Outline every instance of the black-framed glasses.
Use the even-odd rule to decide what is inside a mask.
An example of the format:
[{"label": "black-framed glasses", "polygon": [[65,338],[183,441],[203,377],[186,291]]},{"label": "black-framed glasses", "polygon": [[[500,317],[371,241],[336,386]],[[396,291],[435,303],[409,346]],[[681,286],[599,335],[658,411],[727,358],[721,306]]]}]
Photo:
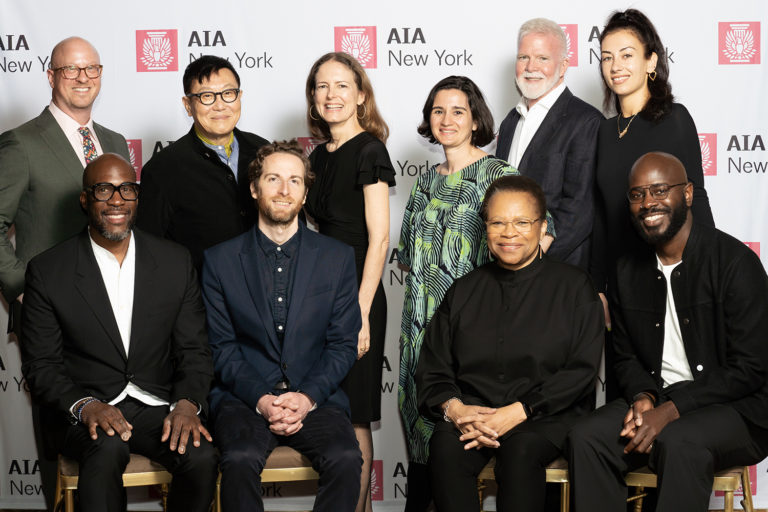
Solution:
[{"label": "black-framed glasses", "polygon": [[662,183],[663,184],[654,184],[642,187],[634,187],[627,192],[627,197],[630,203],[639,203],[643,201],[646,195],[646,191],[648,191],[653,199],[662,200],[667,198],[671,189],[678,186],[687,185],[687,181],[686,182],[670,185]]},{"label": "black-framed glasses", "polygon": [[118,185],[114,185],[111,183],[98,183],[84,189],[86,191],[90,193],[96,201],[105,202],[111,200],[116,190],[124,201],[136,201],[138,197],[140,188],[139,183],[129,182],[125,182]]},{"label": "black-framed glasses", "polygon": [[507,225],[511,224],[516,231],[521,234],[528,233],[531,231],[534,224],[543,218],[531,219],[523,218],[519,218],[509,221],[497,220],[487,221],[486,224],[488,232],[492,234],[499,234],[505,232]]},{"label": "black-framed glasses", "polygon": [[84,67],[80,67],[71,65],[55,68],[51,68],[55,71],[61,72],[62,76],[67,79],[76,79],[79,77],[81,72],[85,72],[86,77],[93,79],[100,77],[104,65],[91,65]]},{"label": "black-framed glasses", "polygon": [[204,105],[211,105],[215,103],[217,95],[226,103],[233,103],[238,97],[241,91],[239,88],[237,89],[229,89],[218,92],[210,92],[210,91],[199,93],[192,93],[185,95],[188,97],[195,97]]}]

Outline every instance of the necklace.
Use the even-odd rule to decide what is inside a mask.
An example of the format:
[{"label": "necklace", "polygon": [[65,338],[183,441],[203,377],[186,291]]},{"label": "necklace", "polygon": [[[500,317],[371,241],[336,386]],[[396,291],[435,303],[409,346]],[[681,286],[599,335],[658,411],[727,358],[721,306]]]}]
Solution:
[{"label": "necklace", "polygon": [[621,114],[617,115],[617,127],[618,135],[619,139],[623,138],[626,134],[632,122],[639,112],[638,112],[631,117],[626,127],[622,130],[620,126],[620,122]]}]

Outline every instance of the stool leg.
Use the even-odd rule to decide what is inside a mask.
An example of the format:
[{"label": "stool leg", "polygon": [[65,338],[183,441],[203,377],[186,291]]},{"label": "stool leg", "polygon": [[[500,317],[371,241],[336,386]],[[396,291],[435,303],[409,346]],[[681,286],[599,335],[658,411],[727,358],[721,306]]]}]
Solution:
[{"label": "stool leg", "polygon": [[484,490],[486,487],[485,481],[479,478],[478,483],[478,496],[480,504],[481,512],[482,512]]},{"label": "stool leg", "polygon": [[167,512],[167,502],[169,490],[169,488],[168,484],[161,484],[161,492],[162,508],[163,512]]},{"label": "stool leg", "polygon": [[561,512],[569,512],[570,504],[569,500],[570,496],[569,482],[567,481],[561,484],[561,506],[560,508]]},{"label": "stool leg", "polygon": [[733,491],[724,491],[724,512],[733,512]]},{"label": "stool leg", "polygon": [[65,504],[64,507],[65,512],[74,512],[75,508],[74,509],[74,504],[73,489],[66,489],[64,499]]},{"label": "stool leg", "polygon": [[742,486],[744,499],[742,501],[742,505],[743,509],[747,512],[754,512],[754,509],[751,492],[751,485],[749,473],[749,466],[744,466],[742,473]]},{"label": "stool leg", "polygon": [[[641,496],[635,500],[634,507],[634,512],[642,512],[643,501],[643,497]],[[637,487],[636,490],[636,494],[640,494],[644,493],[644,487]]]}]

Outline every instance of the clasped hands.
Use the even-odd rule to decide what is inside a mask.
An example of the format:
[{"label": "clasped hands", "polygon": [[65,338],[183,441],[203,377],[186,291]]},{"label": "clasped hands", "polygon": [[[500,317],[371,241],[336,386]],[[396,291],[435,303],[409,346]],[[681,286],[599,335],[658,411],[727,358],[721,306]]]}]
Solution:
[{"label": "clasped hands", "polygon": [[445,411],[447,416],[461,433],[460,440],[465,443],[464,449],[498,448],[500,444],[497,439],[527,419],[523,406],[519,401],[503,407],[497,408],[463,404],[458,400],[452,400]]},{"label": "clasped hands", "polygon": [[311,399],[303,393],[297,392],[287,392],[277,396],[270,394],[263,395],[259,400],[257,404],[257,409],[262,416],[270,423],[269,428],[271,432],[277,435],[282,435],[289,436],[296,433],[302,428],[304,419],[314,405]]},{"label": "clasped hands", "polygon": [[632,452],[647,454],[651,452],[655,439],[669,423],[679,418],[679,412],[672,401],[668,401],[655,408],[653,402],[649,397],[643,397],[632,403],[624,419],[620,436],[629,439],[623,451],[627,454]]},{"label": "clasped hands", "polygon": [[[192,435],[192,443],[195,447],[199,447],[201,433],[209,442],[213,442],[210,434],[202,424],[197,414],[198,406],[186,399],[180,399],[173,410],[164,418],[161,443],[170,439],[170,449],[181,454],[185,453],[190,434]],[[90,437],[94,440],[98,439],[97,427],[102,429],[107,435],[112,436],[116,434],[125,442],[129,441],[133,427],[124,417],[121,411],[115,406],[97,400],[87,403],[82,412],[82,422],[88,430]]]}]

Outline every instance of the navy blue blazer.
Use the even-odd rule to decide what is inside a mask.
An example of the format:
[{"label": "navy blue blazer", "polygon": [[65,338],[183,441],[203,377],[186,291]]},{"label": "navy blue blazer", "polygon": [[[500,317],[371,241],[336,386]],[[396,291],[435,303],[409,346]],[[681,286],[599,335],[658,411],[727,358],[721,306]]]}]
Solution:
[{"label": "navy blue blazer", "polygon": [[[575,96],[566,87],[549,111],[524,152],[518,168],[520,173],[537,181],[544,191],[548,209],[554,220],[557,237],[548,251],[549,256],[561,261],[579,266],[586,270],[589,262],[589,243],[594,217],[594,198],[593,187],[596,165],[596,151],[598,130],[603,116],[598,110]],[[511,144],[520,115],[516,109],[512,109],[501,124],[497,143],[496,156],[504,160],[508,159]]]},{"label": "navy blue blazer", "polygon": [[215,383],[210,395],[211,410],[214,416],[222,399],[235,397],[254,409],[262,396],[271,392],[276,383],[287,378],[293,391],[304,392],[319,406],[336,406],[349,412],[348,398],[339,386],[356,359],[358,334],[361,323],[353,248],[309,229],[299,221],[302,236],[283,343],[277,339],[272,314],[256,261],[264,256],[258,244],[256,226],[239,236],[205,250],[202,276],[203,296],[207,311],[209,338],[214,360]]}]

